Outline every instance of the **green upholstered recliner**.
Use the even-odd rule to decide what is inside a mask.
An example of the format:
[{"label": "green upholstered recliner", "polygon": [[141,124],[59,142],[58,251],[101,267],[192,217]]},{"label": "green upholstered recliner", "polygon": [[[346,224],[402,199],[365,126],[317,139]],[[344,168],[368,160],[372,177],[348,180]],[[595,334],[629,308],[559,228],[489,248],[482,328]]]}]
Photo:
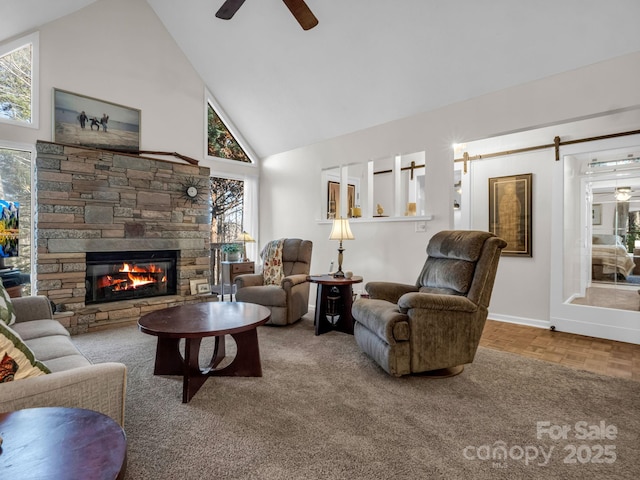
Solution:
[{"label": "green upholstered recliner", "polygon": [[462,370],[462,366],[473,361],[488,313],[488,308],[501,252],[506,245],[505,241],[489,232],[460,230],[456,231],[442,231],[433,236],[427,247],[427,259],[415,285],[384,282],[370,282],[364,286],[370,297],[358,299],[352,306],[355,340],[362,350],[371,357],[388,373],[395,376],[448,369],[458,373]]},{"label": "green upholstered recliner", "polygon": [[308,312],[310,282],[306,281],[309,274],[312,252],[312,241],[290,238],[284,240],[282,255],[282,261],[284,277],[279,285],[265,285],[263,273],[245,274],[235,277],[236,293],[235,297],[237,301],[260,304],[270,309],[271,317],[267,324],[286,325],[297,321]]}]

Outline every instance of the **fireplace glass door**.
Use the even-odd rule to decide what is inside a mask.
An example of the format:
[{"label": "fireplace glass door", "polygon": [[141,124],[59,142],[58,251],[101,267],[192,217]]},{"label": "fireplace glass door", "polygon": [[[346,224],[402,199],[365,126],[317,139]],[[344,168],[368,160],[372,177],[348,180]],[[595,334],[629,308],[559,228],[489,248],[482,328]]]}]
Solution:
[{"label": "fireplace glass door", "polygon": [[87,252],[86,289],[86,304],[91,304],[176,294],[176,271],[177,251],[136,251],[132,252]]}]

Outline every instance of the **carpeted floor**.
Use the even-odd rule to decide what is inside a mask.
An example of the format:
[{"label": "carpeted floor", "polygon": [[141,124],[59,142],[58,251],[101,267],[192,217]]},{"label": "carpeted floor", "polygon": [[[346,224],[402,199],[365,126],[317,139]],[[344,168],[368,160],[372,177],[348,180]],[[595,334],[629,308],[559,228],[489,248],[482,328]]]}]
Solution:
[{"label": "carpeted floor", "polygon": [[[314,337],[311,317],[289,327],[259,327],[263,372],[262,378],[209,378],[189,404],[181,404],[181,378],[152,376],[156,339],[130,327],[75,336],[76,345],[94,362],[121,361],[129,367],[125,430],[128,438],[127,479],[431,479],[582,479],[595,478],[636,479],[640,474],[640,383],[593,374],[519,356],[482,348],[460,376],[437,380],[418,376],[391,378],[358,349],[352,336],[334,332]],[[581,426],[592,432],[590,438],[582,438]],[[560,433],[564,427],[567,438],[548,435]],[[603,424],[609,438],[600,438]],[[210,350],[212,343],[208,338],[203,347]]]}]

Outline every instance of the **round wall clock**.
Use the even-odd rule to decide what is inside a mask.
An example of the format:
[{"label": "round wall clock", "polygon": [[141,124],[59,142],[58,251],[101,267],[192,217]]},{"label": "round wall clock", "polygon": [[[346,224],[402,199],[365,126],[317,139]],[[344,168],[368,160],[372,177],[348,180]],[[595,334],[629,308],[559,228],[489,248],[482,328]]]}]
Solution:
[{"label": "round wall clock", "polygon": [[183,182],[183,192],[182,197],[193,204],[198,203],[205,194],[201,192],[204,188],[199,179],[190,177]]}]

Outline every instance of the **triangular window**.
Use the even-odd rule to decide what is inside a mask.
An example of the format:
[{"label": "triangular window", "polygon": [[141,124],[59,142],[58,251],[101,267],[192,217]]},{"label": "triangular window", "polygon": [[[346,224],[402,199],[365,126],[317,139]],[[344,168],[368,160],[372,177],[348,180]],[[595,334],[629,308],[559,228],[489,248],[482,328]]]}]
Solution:
[{"label": "triangular window", "polygon": [[249,157],[209,102],[208,105],[207,117],[208,125],[208,144],[207,152],[209,156],[249,163],[252,163]]}]

